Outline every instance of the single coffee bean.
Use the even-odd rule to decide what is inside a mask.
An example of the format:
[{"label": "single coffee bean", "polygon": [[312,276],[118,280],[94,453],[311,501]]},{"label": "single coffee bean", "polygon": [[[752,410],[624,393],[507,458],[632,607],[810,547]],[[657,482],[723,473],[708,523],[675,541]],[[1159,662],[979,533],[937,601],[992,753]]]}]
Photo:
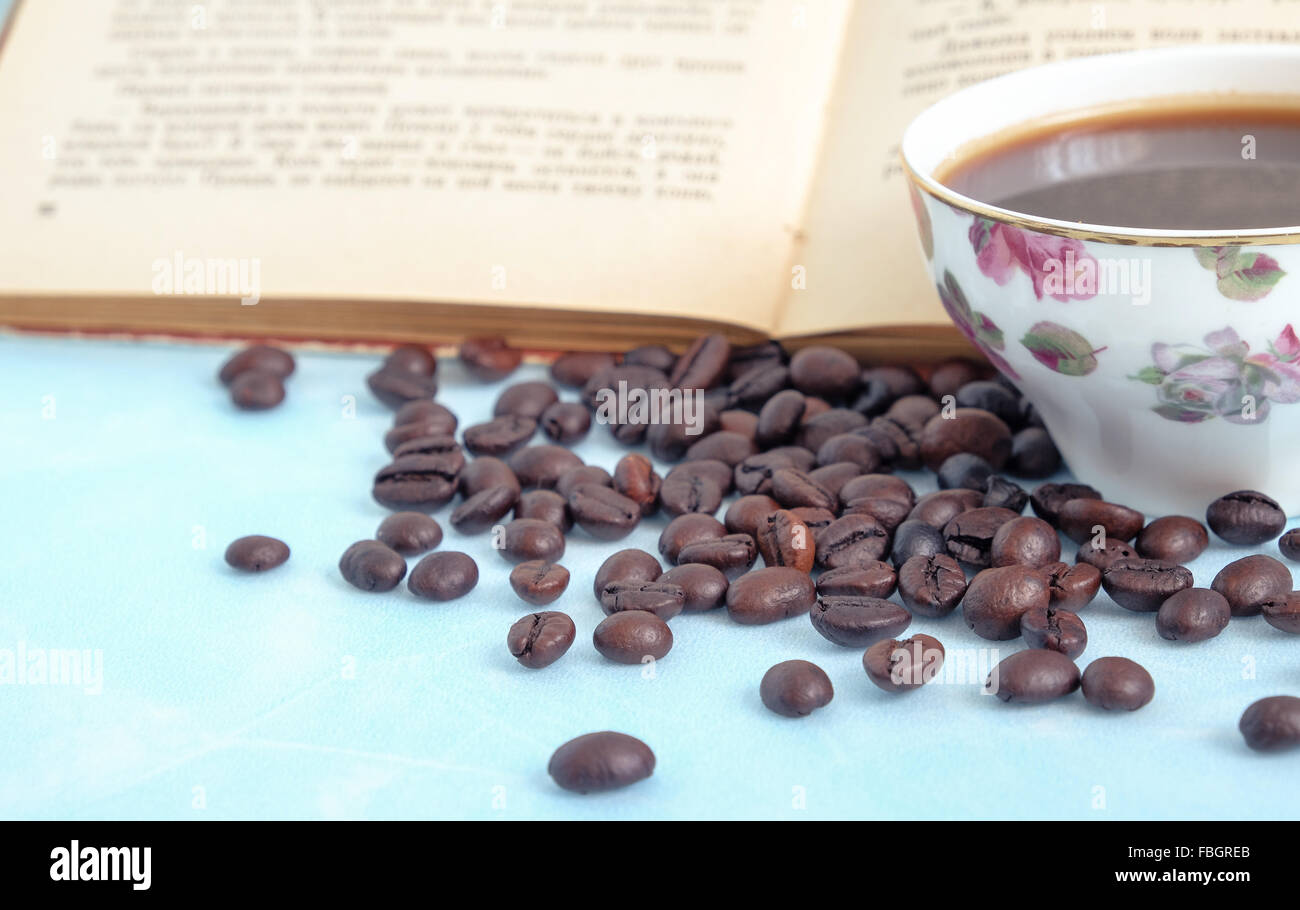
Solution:
[{"label": "single coffee bean", "polygon": [[616,465],[612,478],[613,489],[638,505],[642,516],[649,516],[655,514],[659,508],[658,498],[662,483],[662,479],[655,470],[651,461],[640,454],[629,454],[622,457]]},{"label": "single coffee bean", "polygon": [[385,592],[394,589],[406,574],[407,568],[405,558],[376,539],[356,542],[344,552],[339,563],[340,574],[348,583],[364,591]]},{"label": "single coffee bean", "polygon": [[1050,606],[1028,609],[1020,618],[1020,632],[1029,648],[1044,648],[1062,653],[1074,660],[1086,649],[1088,639],[1085,625],[1074,612]]},{"label": "single coffee bean", "polygon": [[1209,537],[1205,526],[1194,519],[1183,516],[1165,516],[1152,521],[1138,534],[1135,544],[1136,552],[1144,558],[1157,559],[1179,563],[1190,562],[1199,556],[1209,546]]},{"label": "single coffee bean", "polygon": [[234,354],[223,364],[218,373],[219,382],[229,387],[241,373],[255,370],[275,376],[282,380],[287,378],[295,371],[295,361],[290,353],[282,349],[266,345],[253,345]]},{"label": "single coffee bean", "polygon": [[1162,638],[1172,641],[1195,642],[1205,641],[1218,635],[1226,628],[1231,617],[1231,611],[1227,600],[1216,591],[1193,587],[1176,592],[1159,607],[1156,618],[1157,631]]},{"label": "single coffee bean", "polygon": [[450,501],[456,490],[460,463],[463,463],[463,457],[450,455],[405,455],[398,458],[375,474],[372,490],[372,497],[382,505],[394,510],[407,511],[412,510],[433,511]]},{"label": "single coffee bean", "polygon": [[1286,515],[1277,502],[1261,493],[1247,490],[1234,492],[1221,497],[1210,504],[1206,512],[1207,523],[1213,532],[1226,542],[1240,546],[1252,546],[1264,543],[1277,537],[1285,527]]},{"label": "single coffee bean", "polygon": [[803,717],[830,703],[833,697],[833,687],[827,674],[818,666],[805,660],[790,660],[774,665],[764,674],[760,686],[760,697],[764,706],[775,713],[787,717]]},{"label": "single coffee bean", "polygon": [[612,488],[613,481],[611,475],[603,468],[593,465],[578,464],[568,468],[555,480],[554,490],[566,499],[580,484],[592,484]]},{"label": "single coffee bean", "polygon": [[804,416],[801,424],[831,410],[831,405],[825,398],[810,395],[806,397],[806,406]]},{"label": "single coffee bean", "polygon": [[715,484],[723,497],[732,491],[734,469],[724,462],[713,459],[705,459],[684,462],[673,467],[664,479],[705,479]]},{"label": "single coffee bean", "polygon": [[626,364],[652,367],[667,373],[671,372],[678,359],[676,355],[667,347],[661,344],[650,344],[635,348],[625,353],[622,362]]},{"label": "single coffee bean", "polygon": [[621,788],[649,777],[655,768],[654,754],[644,742],[625,734],[607,731],[583,735],[566,743],[553,754],[548,765],[548,773],[561,788],[578,793],[599,792]]},{"label": "single coffee bean", "polygon": [[957,561],[948,555],[939,554],[913,556],[906,560],[898,570],[898,589],[902,602],[915,614],[930,617],[941,617],[949,615],[961,601],[966,593],[968,584],[964,573]]},{"label": "single coffee bean", "polygon": [[1102,585],[1107,594],[1120,606],[1136,612],[1156,612],[1164,601],[1179,591],[1194,586],[1193,574],[1186,567],[1158,560],[1148,560],[1138,557],[1118,560],[1103,571]]},{"label": "single coffee bean", "polygon": [[1013,429],[1019,425],[1021,418],[1021,408],[1019,394],[999,382],[991,380],[975,380],[960,387],[955,394],[955,402],[958,407],[982,410],[993,414]]},{"label": "single coffee bean", "polygon": [[1249,706],[1240,719],[1239,728],[1248,746],[1256,751],[1280,751],[1293,749],[1300,745],[1300,697],[1281,695],[1258,700]]},{"label": "single coffee bean", "polygon": [[790,442],[798,429],[806,408],[806,398],[800,391],[788,389],[774,395],[764,404],[759,412],[754,438],[757,444],[765,448],[769,448]]},{"label": "single coffee bean", "polygon": [[892,474],[861,474],[847,482],[839,491],[840,497],[845,503],[863,499],[889,499],[904,505],[910,510],[915,504],[916,498],[914,491],[903,479]]},{"label": "single coffee bean", "polygon": [[533,605],[544,605],[552,603],[562,595],[568,586],[570,575],[569,571],[561,565],[540,560],[519,563],[511,572],[509,578],[511,586],[520,598]]},{"label": "single coffee bean", "polygon": [[[572,469],[584,466],[581,458],[570,450],[557,445],[544,444],[525,446],[512,453],[506,461],[523,488],[556,489],[560,478]],[[609,482],[609,475],[601,469],[597,468],[605,483]]]},{"label": "single coffee bean", "polygon": [[810,611],[811,623],[818,633],[831,642],[847,647],[865,647],[884,638],[893,638],[909,626],[912,618],[909,612],[891,601],[878,598],[833,595],[820,597]]},{"label": "single coffee bean", "polygon": [[838,436],[849,434],[864,427],[867,423],[866,417],[854,411],[842,408],[833,408],[809,417],[810,411],[806,408],[804,418],[793,440],[794,444],[815,453],[819,451],[829,440]]},{"label": "single coffee bean", "polygon": [[733,472],[733,485],[742,495],[767,494],[771,492],[773,474],[778,470],[794,468],[794,461],[787,455],[780,452],[766,452],[747,457],[735,466]]},{"label": "single coffee bean", "polygon": [[845,501],[838,495],[848,481],[862,474],[862,469],[859,465],[849,461],[838,461],[826,464],[807,473],[809,478],[837,497],[840,502]]},{"label": "single coffee bean", "polygon": [[393,450],[394,460],[414,455],[438,458],[441,465],[446,473],[454,473],[458,476],[466,463],[463,451],[452,435],[422,436],[405,440]]},{"label": "single coffee bean", "polygon": [[663,583],[680,587],[684,593],[683,609],[687,612],[700,612],[710,610],[724,605],[729,583],[723,572],[713,566],[695,563],[687,563],[675,567],[662,574],[658,580]]},{"label": "single coffee bean", "polygon": [[915,690],[935,677],[943,665],[945,654],[942,644],[931,636],[919,633],[905,640],[887,639],[872,644],[864,653],[863,664],[869,679],[882,690],[893,693],[898,693]]},{"label": "single coffee bean", "polygon": [[1035,704],[1048,702],[1072,693],[1081,686],[1081,676],[1078,668],[1070,658],[1058,651],[1032,648],[1011,655],[1000,662],[989,676],[984,689],[1006,703]]},{"label": "single coffee bean", "polygon": [[684,457],[686,461],[714,460],[724,462],[731,470],[745,459],[757,453],[757,446],[752,440],[742,435],[721,430],[703,438],[689,446]]},{"label": "single coffee bean", "polygon": [[407,402],[395,412],[392,425],[396,427],[408,424],[430,424],[429,432],[418,435],[453,435],[458,423],[456,415],[444,406],[431,400],[420,399]]},{"label": "single coffee bean", "polygon": [[521,490],[521,485],[513,472],[503,460],[491,456],[480,456],[468,462],[461,470],[458,476],[458,490],[461,496],[468,498],[482,491],[493,487],[504,486],[512,487],[517,491]]},{"label": "single coffee bean", "polygon": [[731,533],[746,533],[757,537],[759,526],[772,513],[781,509],[780,504],[766,494],[753,494],[740,497],[728,507],[723,520],[727,531]]},{"label": "single coffee bean", "polygon": [[[639,397],[642,401],[650,401],[657,397],[657,393],[670,388],[667,374],[656,368],[631,364],[626,364],[608,368],[593,374],[583,387],[581,395],[582,401],[592,410],[602,414],[613,422],[617,422],[616,409],[612,405],[620,398],[629,402]],[[619,395],[620,389],[626,389],[625,394]],[[640,422],[643,432],[646,423]]]},{"label": "single coffee bean", "polygon": [[987,368],[982,364],[978,364],[966,358],[955,358],[938,363],[931,372],[928,384],[932,395],[937,399],[950,395],[954,396],[959,388],[967,383],[981,378],[987,375]]},{"label": "single coffee bean", "polygon": [[964,452],[981,456],[996,472],[1005,465],[1011,450],[1011,433],[1006,424],[996,416],[984,410],[960,407],[953,410],[950,417],[938,413],[926,423],[918,439],[922,461],[929,469],[937,471],[946,459],[955,454]]},{"label": "single coffee bean", "polygon": [[430,350],[422,345],[410,344],[396,346],[385,358],[384,367],[398,371],[405,371],[419,376],[428,377],[435,375],[437,366],[437,360]]},{"label": "single coffee bean", "polygon": [[997,641],[1009,640],[1019,637],[1021,616],[1029,610],[1046,608],[1050,603],[1050,592],[1046,581],[1039,571],[1027,566],[1008,566],[982,570],[970,581],[962,602],[963,616],[968,627],[982,638]]},{"label": "single coffee bean", "polygon": [[1266,555],[1258,554],[1239,559],[1225,566],[1213,579],[1211,589],[1221,594],[1226,598],[1233,616],[1258,616],[1267,604],[1283,602],[1292,591],[1293,583],[1290,569],[1282,562]]},{"label": "single coffee bean", "polygon": [[1139,558],[1135,550],[1127,544],[1111,538],[1107,538],[1103,546],[1097,547],[1094,541],[1090,540],[1081,545],[1077,551],[1076,558],[1077,563],[1091,565],[1103,572],[1120,559]]},{"label": "single coffee bean", "polygon": [[1101,570],[1091,564],[1081,563],[1072,565],[1062,562],[1057,562],[1041,567],[1050,590],[1050,604],[1057,608],[1077,612],[1091,603],[1100,589],[1102,576]]},{"label": "single coffee bean", "polygon": [[442,542],[443,532],[438,522],[428,515],[417,512],[405,511],[391,514],[380,523],[375,535],[377,540],[404,556],[417,555],[436,548]]},{"label": "single coffee bean", "polygon": [[1039,567],[1059,563],[1060,555],[1060,541],[1056,530],[1044,520],[1029,515],[1012,519],[999,527],[993,538],[990,549],[990,557],[992,566],[1002,566],[1019,564]]},{"label": "single coffee bean", "polygon": [[527,381],[510,385],[500,393],[494,405],[493,417],[510,416],[519,416],[539,420],[548,407],[559,402],[558,392],[549,384],[543,381]]},{"label": "single coffee bean", "polygon": [[[941,414],[941,406],[927,395],[904,395],[894,402],[883,416],[891,420],[903,428],[907,436],[919,442],[921,436],[927,424]],[[941,457],[936,464],[943,462]]]},{"label": "single coffee bean", "polygon": [[637,525],[641,517],[640,505],[608,487],[594,484],[580,484],[569,494],[568,501],[569,511],[577,525],[599,540],[618,540],[628,535]]},{"label": "single coffee bean", "polygon": [[1042,479],[1050,476],[1061,468],[1061,456],[1049,433],[1041,427],[1031,426],[1016,432],[1012,439],[1011,453],[1006,469],[1015,476],[1033,479]]},{"label": "single coffee bean", "polygon": [[700,541],[686,545],[679,552],[678,559],[679,563],[698,563],[712,566],[720,570],[729,578],[734,578],[749,570],[757,559],[757,552],[753,538],[747,534],[741,533]]},{"label": "single coffee bean", "polygon": [[860,382],[863,386],[874,381],[884,382],[896,399],[905,396],[926,394],[928,390],[926,384],[915,370],[907,366],[891,365],[884,365],[864,369],[860,376]]},{"label": "single coffee bean", "polygon": [[509,487],[495,487],[478,493],[465,500],[454,509],[449,520],[459,533],[470,535],[484,532],[494,526],[514,508],[519,498],[519,492]]},{"label": "single coffee bean", "polygon": [[567,533],[572,527],[572,517],[569,512],[566,499],[556,491],[539,489],[524,492],[520,494],[513,513],[513,519],[534,519],[544,521],[555,526],[563,533]]},{"label": "single coffee bean", "polygon": [[230,393],[232,401],[237,408],[248,411],[259,411],[271,409],[279,405],[286,398],[282,379],[271,373],[255,369],[242,371],[230,384]]},{"label": "single coffee bean", "polygon": [[698,337],[676,361],[669,376],[670,386],[679,389],[709,389],[722,380],[728,366],[731,350],[730,341],[723,335],[717,333]]},{"label": "single coffee bean", "polygon": [[645,437],[652,455],[662,462],[678,462],[695,441],[720,429],[720,412],[706,401],[702,409],[697,408],[688,413],[683,407],[672,406],[666,416],[661,415],[660,420],[649,427]]},{"label": "single coffee bean", "polygon": [[784,508],[803,507],[823,508],[832,511],[838,507],[838,499],[829,491],[809,478],[805,472],[786,468],[775,471],[772,476],[771,494]]},{"label": "single coffee bean", "polygon": [[367,385],[376,398],[389,407],[395,410],[412,401],[432,399],[438,392],[438,382],[431,376],[421,376],[404,369],[384,366],[367,376]]},{"label": "single coffee bean", "polygon": [[1059,508],[1057,525],[1064,534],[1072,540],[1081,544],[1096,536],[1098,527],[1104,528],[1105,537],[1123,541],[1131,541],[1141,530],[1145,521],[1142,513],[1124,506],[1098,500],[1083,498],[1066,502]]},{"label": "single coffee bean", "polygon": [[1134,711],[1143,707],[1153,699],[1155,692],[1154,683],[1149,673],[1140,665],[1129,659],[1121,657],[1103,657],[1091,662],[1082,675],[1081,686],[1083,694],[1088,703],[1096,707],[1108,710]]},{"label": "single coffee bean", "polygon": [[726,527],[711,515],[688,513],[674,518],[665,528],[658,539],[658,549],[661,556],[671,564],[677,564],[681,550],[692,543],[723,537],[728,533]]},{"label": "single coffee bean", "polygon": [[949,521],[943,531],[945,546],[949,554],[961,562],[976,567],[988,567],[991,563],[993,542],[999,530],[1009,522],[1017,520],[1017,514],[1006,509],[980,507],[963,512]]},{"label": "single coffee bean", "polygon": [[466,449],[476,455],[505,456],[523,447],[535,434],[537,423],[530,418],[509,416],[501,417],[465,428],[462,437]]},{"label": "single coffee bean", "polygon": [[868,438],[853,433],[843,433],[831,437],[821,444],[817,450],[817,463],[823,467],[843,462],[856,465],[859,473],[872,473],[882,467],[884,461],[879,451]]},{"label": "single coffee bean", "polygon": [[983,507],[983,496],[977,491],[962,489],[933,492],[921,497],[908,515],[908,520],[922,521],[940,531],[956,517],[964,512]]},{"label": "single coffee bean", "polygon": [[232,542],[225,551],[225,560],[231,567],[247,572],[263,572],[277,567],[285,563],[290,555],[290,549],[286,544],[275,538],[259,535],[250,535],[238,539]]},{"label": "single coffee bean", "polygon": [[794,470],[807,473],[813,470],[816,465],[815,454],[809,450],[797,445],[785,445],[769,449],[765,454],[775,457],[789,458]]},{"label": "single coffee bean", "polygon": [[840,517],[851,515],[861,515],[873,520],[884,528],[886,532],[892,535],[907,517],[910,511],[906,505],[895,500],[880,498],[869,498],[847,502],[841,511]]},{"label": "single coffee bean", "polygon": [[673,642],[673,635],[666,622],[651,612],[637,610],[625,610],[612,613],[598,624],[593,634],[593,642],[597,651],[609,660],[625,664],[642,664],[646,658],[663,659],[671,649]]},{"label": "single coffee bean", "polygon": [[869,439],[881,454],[883,460],[895,468],[902,469],[916,469],[921,467],[920,448],[914,436],[893,418],[887,414],[872,419],[867,427],[855,431]]},{"label": "single coffee bean", "polygon": [[417,597],[444,602],[457,599],[467,594],[477,585],[479,573],[477,564],[468,554],[455,551],[442,551],[432,553],[422,558],[412,570],[408,582],[408,589]]},{"label": "single coffee bean", "polygon": [[681,613],[685,604],[685,590],[678,585],[659,581],[651,582],[639,582],[613,581],[606,584],[601,591],[599,598],[603,610],[608,614],[631,610],[651,613],[663,620],[667,620]]},{"label": "single coffee bean", "polygon": [[654,582],[663,574],[661,565],[653,555],[643,550],[630,548],[615,552],[604,561],[596,573],[593,588],[594,596],[599,601],[605,588],[613,582],[621,582],[631,584]]},{"label": "single coffee bean", "polygon": [[1300,596],[1293,592],[1287,595],[1284,600],[1271,602],[1264,605],[1262,612],[1265,619],[1272,627],[1291,634],[1300,634]]},{"label": "single coffee bean", "polygon": [[1300,561],[1300,528],[1296,528],[1286,532],[1279,540],[1279,550],[1284,557],[1293,561]]},{"label": "single coffee bean", "polygon": [[1067,502],[1077,499],[1102,499],[1101,493],[1088,485],[1073,483],[1049,483],[1038,486],[1031,495],[1030,503],[1035,514],[1055,526],[1059,525],[1059,511]]},{"label": "single coffee bean", "polygon": [[552,523],[536,519],[515,519],[503,525],[499,553],[508,561],[515,564],[532,560],[558,561],[563,555],[565,550],[565,539],[562,531]]},{"label": "single coffee bean", "polygon": [[1029,500],[1029,493],[1018,485],[995,474],[987,480],[981,505],[985,507],[995,507],[1006,508],[1017,514],[1022,513]]},{"label": "single coffee bean", "polygon": [[809,507],[798,507],[787,510],[805,524],[815,536],[836,520],[836,516],[828,510]]},{"label": "single coffee bean", "polygon": [[459,351],[459,360],[470,375],[483,382],[495,382],[511,374],[522,363],[522,351],[510,347],[504,338],[497,336],[466,338],[461,344]]},{"label": "single coffee bean", "polygon": [[844,398],[853,393],[859,383],[860,369],[854,357],[839,349],[827,346],[817,345],[803,348],[792,357],[789,368],[791,384],[806,395],[815,395],[830,399]]},{"label": "single coffee bean", "polygon": [[553,362],[549,369],[550,377],[560,385],[573,388],[582,388],[596,373],[616,366],[616,360],[612,354],[600,352],[570,352],[562,355]]},{"label": "single coffee bean", "polygon": [[729,362],[728,375],[733,379],[751,371],[756,367],[761,366],[772,368],[785,365],[789,359],[782,345],[773,339],[751,345],[741,346],[733,346]]},{"label": "single coffee bean", "polygon": [[446,423],[436,419],[429,419],[395,425],[385,433],[384,442],[385,449],[395,456],[399,454],[419,454],[419,449],[428,444],[430,440],[446,441],[458,451],[460,449]]},{"label": "single coffee bean", "polygon": [[507,646],[511,654],[524,666],[531,669],[541,669],[554,663],[568,651],[576,636],[576,628],[571,618],[562,612],[546,611],[527,615],[512,624],[507,635]]},{"label": "single coffee bean", "polygon": [[693,513],[700,513],[712,516],[722,504],[723,492],[717,483],[708,477],[681,474],[675,476],[671,473],[663,481],[660,488],[660,504],[664,512],[675,517]]},{"label": "single coffee bean", "polygon": [[992,466],[980,456],[969,453],[958,453],[946,459],[940,466],[937,472],[938,485],[942,490],[957,488],[984,491],[990,478],[995,475]]},{"label": "single coffee bean", "polygon": [[727,592],[726,605],[730,618],[739,623],[749,625],[765,624],[808,612],[816,602],[815,587],[810,575],[788,567],[768,567],[751,571],[732,582]]},{"label": "single coffee bean", "polygon": [[850,596],[854,597],[887,598],[895,591],[897,577],[895,570],[886,563],[878,561],[860,566],[848,566],[823,572],[816,580],[816,590],[819,596]]},{"label": "single coffee bean", "polygon": [[874,563],[886,555],[890,545],[890,535],[881,525],[866,516],[854,514],[839,518],[815,536],[814,557],[817,565],[827,569]]},{"label": "single coffee bean", "polygon": [[916,556],[928,557],[939,554],[947,555],[946,542],[942,532],[926,522],[909,519],[898,526],[894,533],[890,559],[896,568],[900,567],[907,561]]},{"label": "single coffee bean", "polygon": [[585,438],[589,433],[591,426],[591,412],[582,404],[575,402],[557,402],[547,407],[539,417],[539,423],[545,435],[556,442],[565,445],[573,445]]},{"label": "single coffee bean", "polygon": [[805,572],[811,572],[815,564],[815,545],[812,533],[806,524],[787,510],[779,510],[769,514],[760,522],[755,535],[758,548],[767,566],[789,566]]}]

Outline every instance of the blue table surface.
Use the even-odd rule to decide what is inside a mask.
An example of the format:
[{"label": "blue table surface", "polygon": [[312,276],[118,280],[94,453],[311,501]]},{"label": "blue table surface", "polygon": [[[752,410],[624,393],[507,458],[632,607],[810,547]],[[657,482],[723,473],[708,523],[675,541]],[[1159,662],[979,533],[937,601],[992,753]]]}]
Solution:
[{"label": "blue table surface", "polygon": [[[936,684],[900,698],[877,690],[863,674],[860,651],[831,645],[802,616],[764,627],[740,627],[720,611],[674,618],[675,646],[651,671],[605,662],[589,643],[601,613],[590,590],[596,567],[618,545],[654,550],[665,518],[650,519],[620,545],[598,543],[575,530],[564,560],[574,580],[555,608],[575,618],[579,639],[562,661],[540,672],[521,668],[504,647],[506,628],[530,609],[509,590],[506,564],[483,537],[463,538],[448,526],[443,548],[467,550],[484,569],[478,589],[459,602],[419,602],[405,590],[367,595],[343,583],[335,564],[350,542],[371,536],[386,512],[369,498],[369,478],[387,459],[380,440],[392,417],[363,384],[376,356],[301,353],[282,408],[258,415],[236,411],[213,375],[231,347],[0,336],[0,474],[4,487],[0,588],[0,816],[23,818],[1061,818],[1296,817],[1296,755],[1262,756],[1247,750],[1235,726],[1243,709],[1258,697],[1300,691],[1300,642],[1255,619],[1239,619],[1215,640],[1189,647],[1160,640],[1151,617],[1122,611],[1103,594],[1083,613],[1092,640],[1080,663],[1105,655],[1128,655],[1148,667],[1158,684],[1155,702],[1135,714],[1102,713],[1075,696],[1042,707],[1014,707],[981,694],[977,679]],[[659,758],[654,777],[622,792],[584,797],[560,791],[545,773],[550,752],[573,736],[607,728],[644,738]],[[806,719],[781,719],[760,705],[757,684],[768,666],[793,657],[813,660],[830,674],[837,692],[832,704]],[[22,649],[28,658],[56,649],[88,653],[103,675],[68,686],[3,676]],[[294,549],[288,564],[264,575],[241,576],[222,562],[228,541],[251,532],[279,536]],[[440,397],[468,424],[485,418],[503,384],[479,386],[444,361]],[[937,635],[952,655],[995,646],[966,631],[959,613],[942,620],[916,619],[911,630]],[[599,426],[576,450],[589,462],[611,469],[622,451]],[[1192,567],[1201,585],[1241,552],[1217,542]],[[509,381],[542,376],[542,367],[525,367]],[[923,492],[934,482],[920,474],[908,477]]]}]

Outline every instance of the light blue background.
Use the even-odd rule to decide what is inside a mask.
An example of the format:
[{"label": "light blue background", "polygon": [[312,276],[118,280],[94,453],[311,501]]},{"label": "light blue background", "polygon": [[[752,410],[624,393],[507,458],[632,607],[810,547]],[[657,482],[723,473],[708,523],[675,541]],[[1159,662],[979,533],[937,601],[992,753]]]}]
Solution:
[{"label": "light blue background", "polygon": [[[357,592],[340,579],[335,562],[349,543],[370,536],[386,512],[369,498],[370,477],[387,459],[380,440],[391,419],[363,385],[375,356],[303,354],[282,408],[261,415],[236,412],[213,375],[231,348],[0,336],[0,472],[5,497],[0,543],[0,647],[101,649],[105,681],[99,696],[66,686],[0,685],[0,814],[6,817],[287,818],[388,817],[513,818],[1049,818],[1296,817],[1296,756],[1261,756],[1247,751],[1235,726],[1244,707],[1263,695],[1300,692],[1300,642],[1255,619],[1237,620],[1214,641],[1183,647],[1158,639],[1151,616],[1124,612],[1102,595],[1084,613],[1092,641],[1080,665],[1102,655],[1128,655],[1150,668],[1159,689],[1153,704],[1131,716],[1094,711],[1078,695],[1051,705],[1018,709],[982,695],[974,685],[933,685],[901,698],[878,691],[864,676],[858,651],[832,646],[802,617],[763,627],[739,627],[722,611],[673,619],[676,644],[652,677],[599,658],[589,641],[601,613],[590,592],[594,570],[614,547],[573,532],[565,560],[574,580],[558,604],[579,626],[578,640],[562,661],[540,672],[521,668],[504,647],[508,625],[531,610],[508,588],[506,564],[481,537],[463,540],[449,528],[445,547],[470,551],[485,571],[472,596],[443,606],[417,601],[403,588],[382,596]],[[552,750],[572,736],[599,729],[624,730],[650,743],[660,762],[652,779],[619,793],[583,798],[558,790],[544,771]],[[837,695],[828,707],[800,721],[776,717],[760,705],[757,685],[767,667],[789,658],[811,659],[830,673]],[[227,542],[248,533],[275,534],[294,549],[288,565],[262,576],[239,576],[221,560]],[[444,361],[441,399],[469,423],[486,418],[500,386],[478,387]],[[985,647],[956,616],[913,623],[953,649]],[[588,462],[611,468],[622,452],[600,427],[577,450]],[[1201,585],[1238,552],[1217,543],[1192,567]],[[653,550],[665,520],[657,517],[621,544]],[[345,397],[356,396],[356,417],[345,415]],[[544,375],[534,366],[511,379]]]}]

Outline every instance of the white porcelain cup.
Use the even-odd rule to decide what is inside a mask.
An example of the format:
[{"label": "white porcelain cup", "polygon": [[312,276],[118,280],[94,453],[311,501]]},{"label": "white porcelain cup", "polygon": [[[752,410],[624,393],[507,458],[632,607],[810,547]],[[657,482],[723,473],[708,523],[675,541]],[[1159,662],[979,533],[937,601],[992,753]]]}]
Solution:
[{"label": "white porcelain cup", "polygon": [[[937,181],[934,173],[960,149],[1040,118],[1136,100],[1225,93],[1276,94],[1294,100],[1300,92],[1300,48],[1264,46],[1204,46],[1091,57],[1028,69],[966,88],[927,109],[908,127],[901,145],[927,261],[944,305],[959,328],[1036,406],[1073,473],[1111,499],[1154,514],[1202,515],[1210,501],[1233,490],[1255,489],[1277,499],[1290,516],[1300,512],[1300,189],[1296,187],[1296,224],[1223,236],[1221,232],[1146,230],[1028,217],[963,195]],[[1061,282],[1063,261],[1066,275],[1093,272],[1093,281]]]}]

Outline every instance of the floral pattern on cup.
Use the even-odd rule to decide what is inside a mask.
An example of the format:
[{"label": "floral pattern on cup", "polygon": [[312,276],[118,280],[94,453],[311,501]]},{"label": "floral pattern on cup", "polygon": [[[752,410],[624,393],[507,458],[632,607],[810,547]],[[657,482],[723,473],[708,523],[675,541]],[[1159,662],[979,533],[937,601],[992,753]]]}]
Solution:
[{"label": "floral pattern on cup", "polygon": [[936,284],[941,301],[950,318],[962,333],[980,350],[993,366],[1010,378],[1019,380],[1020,376],[1003,357],[1001,352],[1005,350],[1005,341],[1003,331],[984,314],[972,309],[962,289],[951,272],[945,270],[943,283]]},{"label": "floral pattern on cup", "polygon": [[1045,293],[1061,302],[1088,299],[1096,296],[1097,263],[1080,240],[1029,231],[976,216],[967,236],[977,256],[977,263],[982,273],[1001,286],[1006,284],[1020,271],[1030,278],[1036,297],[1041,300]]},{"label": "floral pattern on cup", "polygon": [[1248,346],[1230,326],[1204,336],[1204,347],[1158,343],[1152,346],[1153,364],[1129,377],[1156,386],[1157,403],[1152,410],[1166,419],[1188,423],[1197,423],[1217,417],[1236,424],[1255,424],[1266,420],[1271,404],[1288,404],[1300,401],[1300,340],[1289,323],[1263,353],[1251,354]]},{"label": "floral pattern on cup", "polygon": [[1083,335],[1061,324],[1048,321],[1042,321],[1033,325],[1023,337],[1020,342],[1041,364],[1058,373],[1069,376],[1085,376],[1093,372],[1098,366],[1097,355],[1107,348],[1095,348]]},{"label": "floral pattern on cup", "polygon": [[1257,301],[1268,295],[1286,273],[1274,258],[1263,253],[1249,251],[1238,246],[1198,248],[1194,252],[1199,265],[1216,273],[1218,289],[1222,295],[1230,299],[1242,301]]}]

